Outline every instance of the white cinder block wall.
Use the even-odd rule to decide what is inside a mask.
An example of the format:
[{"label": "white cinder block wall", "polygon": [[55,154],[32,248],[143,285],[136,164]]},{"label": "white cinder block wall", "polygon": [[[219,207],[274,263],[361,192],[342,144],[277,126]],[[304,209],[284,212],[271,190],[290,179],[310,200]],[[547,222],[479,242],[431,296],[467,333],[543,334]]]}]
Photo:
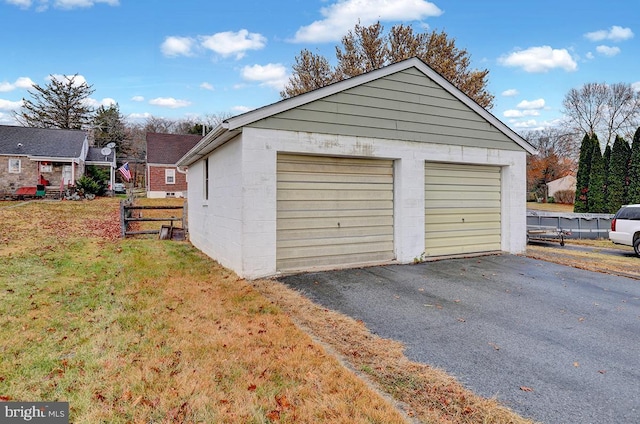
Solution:
[{"label": "white cinder block wall", "polygon": [[204,160],[199,161],[189,167],[188,202],[188,213],[189,237],[192,244],[224,266],[242,274],[242,213],[243,199],[242,176],[242,151],[241,136],[216,149],[209,157],[209,200],[203,200],[204,186]]},{"label": "white cinder block wall", "polygon": [[512,253],[522,253],[526,246],[526,206],[525,202],[526,182],[526,153],[522,151],[510,151],[429,143],[412,142],[251,128],[244,127],[242,135],[214,151],[210,157],[210,195],[208,204],[193,204],[200,196],[190,194],[195,190],[202,190],[202,162],[193,165],[189,171],[189,230],[192,243],[224,266],[230,268],[243,277],[252,279],[276,274],[276,165],[278,152],[391,159],[395,161],[394,207],[395,243],[396,260],[400,263],[410,263],[424,252],[424,161],[435,161],[502,166],[502,250]]}]

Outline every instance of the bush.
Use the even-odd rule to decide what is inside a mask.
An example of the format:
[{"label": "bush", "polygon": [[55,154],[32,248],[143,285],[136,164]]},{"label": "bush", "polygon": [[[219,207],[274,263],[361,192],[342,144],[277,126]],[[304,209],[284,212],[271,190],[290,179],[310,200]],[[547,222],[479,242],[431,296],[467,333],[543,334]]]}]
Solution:
[{"label": "bush", "polygon": [[575,191],[571,190],[561,190],[554,193],[554,200],[556,203],[567,204],[574,204],[575,202]]},{"label": "bush", "polygon": [[102,188],[100,184],[90,177],[86,176],[82,176],[76,180],[76,187],[85,194],[90,194],[94,195],[99,194]]}]

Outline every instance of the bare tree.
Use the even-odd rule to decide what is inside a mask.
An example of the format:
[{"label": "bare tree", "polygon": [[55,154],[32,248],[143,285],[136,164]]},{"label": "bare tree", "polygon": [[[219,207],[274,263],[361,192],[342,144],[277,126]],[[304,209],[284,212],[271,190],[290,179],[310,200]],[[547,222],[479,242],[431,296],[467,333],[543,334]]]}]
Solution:
[{"label": "bare tree", "polygon": [[575,131],[590,134],[600,134],[605,145],[610,144],[617,134],[627,138],[631,138],[640,118],[640,95],[634,91],[630,84],[624,83],[619,83],[611,85],[604,83],[587,83],[578,89],[572,88],[565,96],[563,102],[563,112],[571,128]]},{"label": "bare tree", "polygon": [[384,27],[379,23],[368,26],[355,25],[355,29],[342,38],[342,46],[336,46],[337,66],[332,70],[327,59],[304,50],[296,59],[291,78],[281,94],[283,98],[291,97],[323,86],[367,72],[413,57],[418,57],[484,108],[492,108],[494,96],[487,91],[488,70],[470,70],[470,56],[466,50],[457,48],[454,39],[450,39],[445,32],[415,33],[410,26],[399,25],[392,27],[388,34],[384,34]]},{"label": "bare tree", "polygon": [[33,91],[29,90],[32,100],[23,99],[22,110],[14,114],[16,120],[24,126],[43,128],[80,129],[86,128],[91,123],[93,108],[86,102],[95,89],[84,81],[78,82],[78,74],[71,76],[65,76],[61,78],[51,75],[49,83],[43,87],[37,84],[33,84]]}]

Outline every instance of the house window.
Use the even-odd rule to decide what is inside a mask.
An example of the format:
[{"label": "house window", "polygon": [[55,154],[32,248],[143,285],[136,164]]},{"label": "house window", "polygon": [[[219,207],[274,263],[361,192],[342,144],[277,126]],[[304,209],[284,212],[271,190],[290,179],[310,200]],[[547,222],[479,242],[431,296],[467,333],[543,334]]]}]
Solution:
[{"label": "house window", "polygon": [[40,165],[40,171],[49,173],[53,171],[53,167],[51,162],[42,162]]},{"label": "house window", "polygon": [[8,172],[11,173],[21,173],[21,160],[19,159],[9,159],[8,164]]},{"label": "house window", "polygon": [[175,169],[165,169],[165,183],[168,184],[175,184]]},{"label": "house window", "polygon": [[204,190],[203,194],[204,200],[208,200],[209,196],[209,160],[208,158],[204,160],[204,182],[203,180],[204,186]]}]

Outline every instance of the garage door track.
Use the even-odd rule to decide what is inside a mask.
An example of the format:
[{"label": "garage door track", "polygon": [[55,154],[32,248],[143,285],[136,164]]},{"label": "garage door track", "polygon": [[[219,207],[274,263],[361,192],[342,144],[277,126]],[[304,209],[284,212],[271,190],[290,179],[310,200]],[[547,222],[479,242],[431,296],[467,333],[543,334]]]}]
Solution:
[{"label": "garage door track", "polygon": [[317,303],[363,321],[374,334],[404,342],[409,359],[444,369],[477,394],[487,397],[496,397],[504,404],[526,417],[547,423],[640,423],[640,281],[597,273],[511,255],[498,255],[473,258],[444,260],[413,265],[396,265],[295,275],[281,278],[282,282],[301,291]]}]

